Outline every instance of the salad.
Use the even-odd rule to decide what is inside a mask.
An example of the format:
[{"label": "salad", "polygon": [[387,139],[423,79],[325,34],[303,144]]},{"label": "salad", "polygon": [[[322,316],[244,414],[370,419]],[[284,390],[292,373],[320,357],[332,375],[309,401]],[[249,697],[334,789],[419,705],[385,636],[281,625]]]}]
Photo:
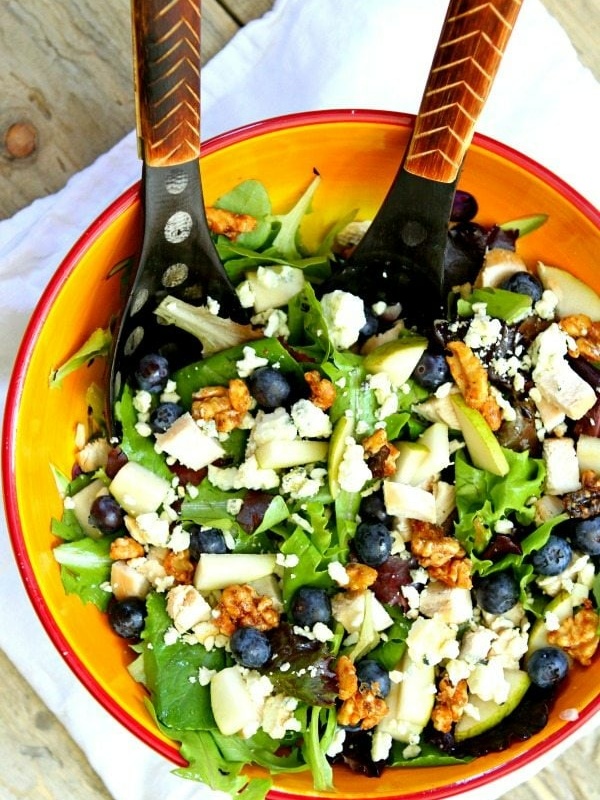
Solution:
[{"label": "salad", "polygon": [[[198,354],[176,369],[159,353],[141,357],[134,386],[126,386],[118,404],[119,438],[108,438],[101,388],[90,385],[91,430],[82,423],[76,433],[75,467],[70,477],[53,470],[64,501],[64,514],[51,525],[60,542],[53,550],[66,589],[106,611],[108,625],[132,647],[131,675],[147,688],[148,706],[162,732],[179,743],[188,765],[177,773],[234,795],[264,798],[273,781],[248,777],[242,769],[252,762],[272,774],[310,770],[317,791],[334,790],[334,764],[377,778],[388,768],[458,764],[539,732],[570,668],[590,665],[598,646],[600,581],[600,400],[600,298],[590,288],[557,266],[526,264],[518,253],[518,239],[545,221],[540,215],[489,227],[476,223],[476,198],[457,192],[446,257],[462,262],[467,278],[450,294],[447,317],[417,329],[400,298],[359,296],[343,289],[327,290],[327,279],[342,266],[369,222],[341,219],[313,254],[303,252],[298,231],[320,179],[317,175],[288,214],[274,215],[266,189],[256,180],[244,181],[207,210],[217,248],[252,322],[244,326],[220,319],[215,302],[199,308],[167,295],[156,311],[164,322],[181,327],[199,340]],[[55,382],[109,349],[110,332],[98,331],[54,376]]]}]

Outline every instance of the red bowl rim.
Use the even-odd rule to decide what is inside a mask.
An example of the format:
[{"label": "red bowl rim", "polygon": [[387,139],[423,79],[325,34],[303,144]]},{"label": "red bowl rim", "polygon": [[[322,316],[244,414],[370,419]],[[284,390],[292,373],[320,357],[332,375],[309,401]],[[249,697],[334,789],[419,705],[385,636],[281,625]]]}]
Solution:
[{"label": "red bowl rim", "polygon": [[[81,235],[60,264],[34,308],[17,353],[7,393],[3,425],[2,452],[2,484],[9,536],[16,563],[28,597],[46,633],[74,675],[108,712],[137,738],[177,765],[187,764],[177,749],[157,737],[121,708],[86,669],[72,649],[49,610],[28,558],[25,541],[19,518],[16,491],[12,478],[14,474],[17,418],[20,398],[28,367],[38,336],[56,296],[83,253],[104,230],[140,196],[139,180],[111,203]],[[293,113],[251,123],[215,136],[202,145],[203,156],[252,137],[294,127],[352,121],[410,127],[415,115],[400,112],[358,109],[334,109]],[[443,800],[480,787],[505,777],[530,764],[573,736],[600,708],[600,695],[582,710],[576,720],[530,750],[487,772],[437,789],[421,791],[402,796],[403,800]],[[600,228],[600,212],[591,203],[554,173],[531,158],[488,136],[476,133],[473,143],[510,161],[547,184]],[[272,800],[305,800],[311,795],[297,795],[275,789],[268,794]],[[398,795],[394,795],[376,800],[398,800]]]}]

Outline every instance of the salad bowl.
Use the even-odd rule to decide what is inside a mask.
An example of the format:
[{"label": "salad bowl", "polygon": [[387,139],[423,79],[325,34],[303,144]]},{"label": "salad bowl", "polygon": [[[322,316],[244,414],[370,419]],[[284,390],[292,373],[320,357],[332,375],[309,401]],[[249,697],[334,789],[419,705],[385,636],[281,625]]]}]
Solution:
[{"label": "salad bowl", "polygon": [[[78,426],[87,426],[90,401],[88,386],[106,381],[104,358],[93,358],[57,383],[52,381],[58,367],[67,362],[96,329],[106,329],[120,310],[123,270],[137,257],[141,236],[141,196],[137,185],[130,188],[97,219],[76,244],[56,272],[36,308],[19,351],[8,395],[4,432],[4,495],[13,550],[27,593],[49,637],[69,667],[100,704],[139,739],[180,767],[186,763],[173,741],[162,734],[146,706],[144,690],[126,668],[135,659],[128,642],[112,633],[102,612],[73,593],[66,595],[52,549],[59,541],[51,532],[51,520],[61,517],[62,507],[53,469],[70,475]],[[224,134],[204,144],[202,153],[204,192],[208,205],[245,179],[259,179],[267,189],[275,210],[289,209],[317,171],[322,179],[301,229],[306,250],[316,247],[326,231],[357,208],[358,219],[371,219],[382,200],[408,140],[412,117],[388,112],[341,110],[300,114],[268,120]],[[600,215],[588,202],[551,173],[518,152],[477,134],[465,161],[459,187],[475,195],[480,209],[477,219],[488,225],[538,214],[547,215],[546,223],[519,241],[519,253],[527,263],[541,262],[561,266],[599,292]],[[573,666],[561,687],[545,728],[528,739],[460,764],[387,769],[379,779],[356,775],[340,765],[333,767],[338,798],[403,798],[417,800],[465,797],[514,784],[518,776],[531,773],[568,743],[600,708],[600,659],[587,668]],[[272,798],[328,796],[314,789],[307,771],[275,776]],[[257,768],[250,768],[253,775],[264,774]]]}]

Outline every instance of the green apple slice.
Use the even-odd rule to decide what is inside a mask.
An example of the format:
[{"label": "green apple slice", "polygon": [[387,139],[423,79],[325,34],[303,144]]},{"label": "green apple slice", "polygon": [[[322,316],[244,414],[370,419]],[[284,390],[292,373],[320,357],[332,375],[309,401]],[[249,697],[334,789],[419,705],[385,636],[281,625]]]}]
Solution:
[{"label": "green apple slice", "polygon": [[281,469],[313,463],[326,461],[329,446],[327,442],[308,440],[294,440],[285,442],[273,441],[260,445],[255,452],[256,461],[261,469]]},{"label": "green apple slice", "polygon": [[389,733],[394,740],[409,743],[413,737],[421,733],[429,721],[436,696],[435,675],[435,670],[433,666],[412,660],[406,651],[397,668],[402,674],[401,682],[392,684],[392,688],[386,699],[388,707],[388,712],[377,727],[377,731]]},{"label": "green apple slice", "polygon": [[393,481],[400,483],[412,485],[418,485],[419,481],[414,478],[420,470],[421,466],[429,454],[428,448],[423,444],[419,442],[406,442],[402,441],[396,445],[399,454],[396,463],[396,471],[393,477]]},{"label": "green apple slice", "polygon": [[328,475],[329,489],[333,499],[338,496],[340,489],[338,478],[340,465],[343,459],[347,438],[352,436],[354,431],[354,417],[344,414],[336,423],[331,437],[329,442],[328,461]]},{"label": "green apple slice", "polygon": [[71,501],[72,507],[75,517],[87,536],[98,540],[103,535],[101,531],[90,523],[89,519],[91,512],[91,507],[96,498],[102,494],[106,494],[106,485],[99,479],[94,479],[88,485],[72,496]]},{"label": "green apple slice", "polygon": [[479,411],[468,406],[461,394],[451,395],[451,400],[456,412],[465,443],[473,464],[477,467],[502,477],[507,474],[509,470],[508,462],[493,432]]},{"label": "green apple slice", "polygon": [[579,314],[582,310],[594,321],[600,320],[600,297],[594,290],[581,280],[563,269],[538,262],[537,269],[538,276],[545,289],[551,290],[557,296],[558,300],[556,311],[560,318],[574,314]]},{"label": "green apple slice", "polygon": [[266,577],[274,573],[276,566],[276,555],[269,553],[202,553],[198,562],[194,577],[194,586],[199,592],[204,593],[224,588],[230,585],[249,583]]},{"label": "green apple slice", "polygon": [[410,336],[387,342],[374,349],[364,358],[364,368],[371,373],[385,373],[394,387],[399,387],[405,384],[414,370],[428,344],[427,339],[419,336]]},{"label": "green apple slice", "polygon": [[562,591],[548,603],[544,609],[544,615],[536,620],[532,626],[529,636],[528,643],[528,655],[537,650],[549,645],[548,638],[548,631],[546,624],[545,617],[546,613],[550,613],[554,615],[559,623],[573,615],[575,604],[581,603],[581,597],[574,596],[566,591]]},{"label": "green apple slice", "polygon": [[459,720],[455,726],[454,737],[457,742],[473,737],[486,731],[498,724],[518,706],[530,685],[530,679],[526,672],[521,670],[505,670],[504,677],[509,684],[508,698],[502,705],[490,700],[485,702],[475,695],[469,697],[470,704],[476,708],[479,713],[479,720],[465,713]]}]

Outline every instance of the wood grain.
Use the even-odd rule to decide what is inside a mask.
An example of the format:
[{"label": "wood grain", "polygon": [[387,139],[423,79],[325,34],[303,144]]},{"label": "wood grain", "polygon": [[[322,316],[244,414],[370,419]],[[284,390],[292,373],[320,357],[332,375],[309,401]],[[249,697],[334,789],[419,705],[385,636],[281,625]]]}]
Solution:
[{"label": "wood grain", "polygon": [[[133,128],[135,120],[132,86],[132,67],[128,1],[104,0],[101,14],[96,0],[2,0],[2,24],[0,28],[0,79],[2,87],[0,110],[0,219],[11,215],[35,199],[60,189],[71,175],[85,167]],[[0,799],[5,800],[113,800],[77,745],[0,650]],[[600,731],[587,735],[544,771],[500,800],[589,800],[598,796],[597,777],[600,773]],[[542,0],[567,31],[584,64],[600,79],[600,51],[596,45],[600,18],[600,0]],[[268,11],[273,0],[203,0],[202,50],[205,61],[218,51],[244,23]]]}]

